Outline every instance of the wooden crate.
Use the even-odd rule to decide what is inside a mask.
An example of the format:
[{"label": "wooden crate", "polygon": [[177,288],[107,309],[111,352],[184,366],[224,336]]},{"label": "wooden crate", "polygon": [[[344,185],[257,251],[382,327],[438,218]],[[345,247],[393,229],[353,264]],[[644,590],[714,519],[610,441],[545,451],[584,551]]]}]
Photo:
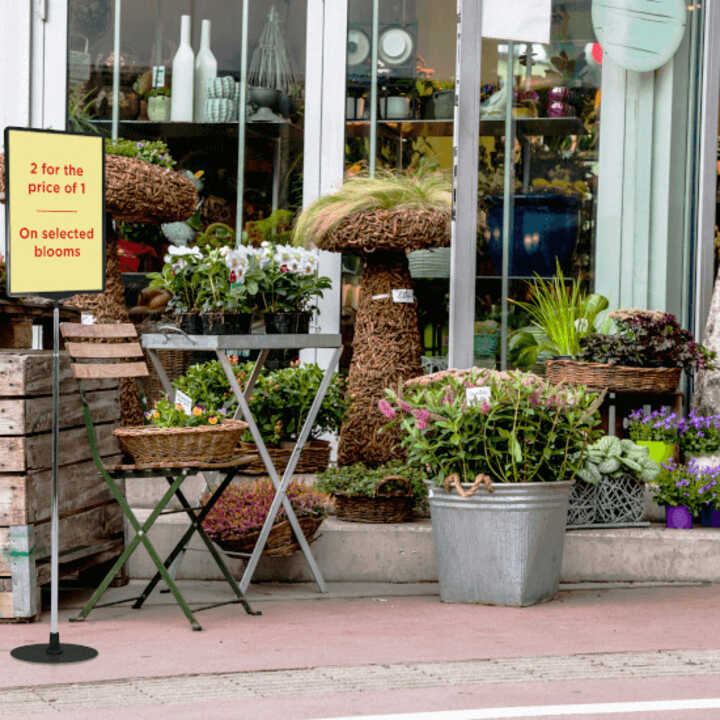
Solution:
[{"label": "wooden crate", "polygon": [[[52,392],[52,353],[47,351],[0,351],[0,620],[31,620],[39,613],[39,587],[49,581]],[[59,486],[59,545],[61,577],[75,577],[79,571],[119,556],[123,546],[123,514],[93,462],[82,415],[82,406],[77,382],[72,376],[68,360],[63,352],[61,359],[60,387]],[[100,453],[109,462],[120,459],[120,454],[112,433],[121,416],[116,379],[84,382],[96,428]]]},{"label": "wooden crate", "polygon": [[[22,300],[11,298],[0,298],[0,348],[29,349],[33,347],[33,325],[39,325],[42,329],[42,347],[46,349],[52,348],[53,331],[52,312],[52,304],[48,301],[37,298],[29,298]],[[61,321],[78,322],[80,315],[79,311],[73,308],[62,307],[60,313]]]}]

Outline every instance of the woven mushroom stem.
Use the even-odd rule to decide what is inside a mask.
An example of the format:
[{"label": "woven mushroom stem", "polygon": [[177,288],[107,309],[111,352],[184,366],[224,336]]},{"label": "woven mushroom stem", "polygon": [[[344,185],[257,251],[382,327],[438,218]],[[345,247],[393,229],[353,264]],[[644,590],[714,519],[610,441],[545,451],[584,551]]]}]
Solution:
[{"label": "woven mushroom stem", "polygon": [[322,238],[317,245],[324,250],[369,255],[386,251],[402,252],[450,245],[450,213],[432,209],[396,208],[389,210],[380,209],[353,214],[343,220]]},{"label": "woven mushroom stem", "polygon": [[421,346],[415,303],[395,303],[392,298],[393,289],[413,289],[406,256],[399,253],[376,253],[368,257],[363,275],[353,343],[353,356],[348,379],[348,392],[352,402],[347,420],[341,428],[338,460],[341,465],[363,462],[372,467],[403,456],[397,447],[400,437],[400,429],[390,429],[377,433],[388,422],[378,409],[377,404],[384,396],[385,390],[421,373]]}]

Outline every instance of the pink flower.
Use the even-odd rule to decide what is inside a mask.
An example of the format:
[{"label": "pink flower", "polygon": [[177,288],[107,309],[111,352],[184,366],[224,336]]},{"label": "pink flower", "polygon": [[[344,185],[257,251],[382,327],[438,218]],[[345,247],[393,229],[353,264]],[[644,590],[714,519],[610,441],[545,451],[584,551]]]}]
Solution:
[{"label": "pink flower", "polygon": [[410,405],[406,402],[402,400],[398,400],[398,405],[399,407],[403,412],[410,413],[412,409]]},{"label": "pink flower", "polygon": [[416,425],[419,430],[426,430],[429,426],[429,424],[425,421],[417,418]]},{"label": "pink flower", "polygon": [[448,390],[445,395],[443,399],[443,404],[452,404],[454,401],[454,396],[452,392]]},{"label": "pink flower", "polygon": [[490,412],[491,407],[488,402],[484,402],[480,405],[480,409],[482,413],[486,415]]},{"label": "pink flower", "polygon": [[427,423],[430,418],[430,413],[428,410],[420,408],[413,411],[414,416],[418,421],[418,426],[420,426],[420,423],[424,423],[427,427]]},{"label": "pink flower", "polygon": [[284,273],[290,272],[289,271],[289,269],[288,265],[284,264],[280,266],[280,271]]},{"label": "pink flower", "polygon": [[378,402],[378,408],[388,419],[392,419],[395,416],[396,412],[388,402],[388,401],[383,399]]}]

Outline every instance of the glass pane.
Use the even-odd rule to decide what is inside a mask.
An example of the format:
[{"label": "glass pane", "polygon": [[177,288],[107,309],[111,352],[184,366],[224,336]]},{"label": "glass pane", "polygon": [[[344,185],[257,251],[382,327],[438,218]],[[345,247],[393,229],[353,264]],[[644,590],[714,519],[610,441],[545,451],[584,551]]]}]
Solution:
[{"label": "glass pane", "polygon": [[[345,167],[347,175],[368,171],[371,133],[376,132],[376,165],[378,170],[412,171],[422,163],[428,163],[450,172],[452,161],[456,24],[456,0],[413,0],[380,2],[377,69],[378,85],[377,127],[371,128],[370,115],[372,36],[372,3],[365,0],[349,0],[347,76]],[[437,253],[411,253],[410,262],[418,304],[419,322],[427,368],[441,367],[447,355],[448,329],[449,252]],[[358,258],[348,255],[343,257],[343,332],[346,349],[341,363],[349,365],[353,318],[357,303],[362,265]]]},{"label": "glass pane", "polygon": [[[506,196],[501,203],[503,148],[498,139],[487,145],[481,138],[478,271],[476,317],[476,363],[491,364],[499,361],[499,350],[493,354],[491,337],[502,323],[501,269],[504,206],[510,207],[512,232],[509,238],[508,298],[522,301],[528,298],[528,281],[537,275],[551,279],[559,266],[567,279],[580,278],[586,290],[594,289],[594,254],[601,63],[591,24],[591,0],[573,3],[553,2],[551,44],[513,44],[513,114],[516,131],[512,156],[512,197]],[[508,43],[484,39],[483,82],[502,87],[510,52]],[[509,345],[508,365],[521,365],[519,337],[530,325],[527,315],[510,301],[506,317]],[[495,112],[493,105],[498,96],[506,97],[503,90],[485,99],[481,120]],[[485,97],[493,88],[483,87]]]}]

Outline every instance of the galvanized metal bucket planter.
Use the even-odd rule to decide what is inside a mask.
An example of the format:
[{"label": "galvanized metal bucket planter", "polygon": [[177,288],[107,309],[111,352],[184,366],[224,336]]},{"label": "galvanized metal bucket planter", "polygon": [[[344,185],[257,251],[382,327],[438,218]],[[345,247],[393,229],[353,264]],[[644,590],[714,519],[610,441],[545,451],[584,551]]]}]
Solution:
[{"label": "galvanized metal bucket planter", "polygon": [[532,605],[552,598],[557,591],[561,568],[569,497],[573,482],[495,484],[493,494],[483,486],[472,497],[463,497],[435,486],[429,488],[429,498],[442,602],[522,606]]}]

